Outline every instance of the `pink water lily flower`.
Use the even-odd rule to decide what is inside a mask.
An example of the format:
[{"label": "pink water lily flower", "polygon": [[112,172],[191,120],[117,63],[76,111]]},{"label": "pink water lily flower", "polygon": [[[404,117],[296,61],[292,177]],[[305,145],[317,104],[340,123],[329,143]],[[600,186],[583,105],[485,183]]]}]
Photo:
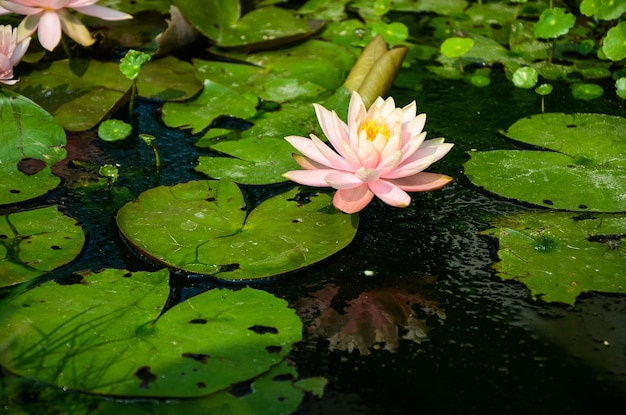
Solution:
[{"label": "pink water lily flower", "polygon": [[20,42],[17,42],[17,30],[8,25],[0,27],[0,82],[5,84],[12,85],[19,81],[14,79],[13,68],[22,58],[28,48],[30,41],[30,37],[25,39]]},{"label": "pink water lily flower", "polygon": [[92,16],[107,20],[120,20],[133,18],[132,16],[106,7],[95,5],[99,0],[0,0],[0,14],[8,11],[26,16],[18,26],[18,35],[20,39],[31,35],[37,30],[39,41],[44,48],[51,51],[60,43],[62,31],[79,44],[86,46],[93,44],[94,40],[87,29],[68,9],[73,9],[83,14]]},{"label": "pink water lily flower", "polygon": [[323,131],[334,150],[312,133],[309,138],[290,135],[285,139],[303,154],[293,157],[304,170],[289,171],[283,175],[287,178],[303,185],[319,187],[332,187],[337,189],[333,199],[334,206],[345,213],[353,213],[362,210],[376,196],[389,205],[406,208],[412,199],[406,192],[415,192],[439,189],[451,181],[450,176],[422,171],[449,152],[454,144],[444,143],[443,137],[424,141],[427,133],[422,131],[426,120],[425,114],[416,115],[416,103],[412,102],[403,108],[396,108],[393,98],[383,99],[379,96],[367,111],[358,92],[353,92],[350,100],[347,125],[334,112],[314,103],[317,117]]}]

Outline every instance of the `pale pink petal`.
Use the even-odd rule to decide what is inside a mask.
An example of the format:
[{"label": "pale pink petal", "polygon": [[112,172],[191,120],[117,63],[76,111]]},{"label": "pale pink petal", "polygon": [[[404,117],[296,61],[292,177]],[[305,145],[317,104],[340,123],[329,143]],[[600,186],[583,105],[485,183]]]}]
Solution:
[{"label": "pale pink petal", "polygon": [[377,167],[377,169],[380,173],[384,177],[389,173],[395,169],[396,169],[402,160],[403,154],[402,152],[398,150],[388,155],[381,161]]},{"label": "pale pink petal", "polygon": [[11,11],[6,9],[2,7],[0,7],[0,15],[3,15],[12,13]]},{"label": "pale pink petal", "polygon": [[63,31],[71,38],[82,46],[91,46],[96,41],[92,37],[87,29],[80,20],[66,10],[64,9],[57,12],[60,18]]},{"label": "pale pink petal", "polygon": [[334,148],[340,151],[340,141],[347,141],[348,135],[347,125],[343,123],[334,111],[330,111],[318,104],[314,104],[316,115],[319,123],[325,135]]},{"label": "pale pink petal", "polygon": [[344,189],[350,189],[354,188],[363,184],[363,183],[354,173],[346,172],[334,172],[327,175],[325,179],[328,184],[332,187],[339,190]]},{"label": "pale pink petal", "polygon": [[91,16],[97,17],[104,20],[112,21],[130,19],[134,16],[116,10],[101,6],[97,5],[80,6],[67,6],[73,8],[77,11],[83,14]]},{"label": "pale pink petal", "polygon": [[381,158],[383,160],[388,157],[392,154],[400,150],[402,142],[400,134],[392,134],[389,138],[382,152],[380,152]]},{"label": "pale pink petal", "polygon": [[429,167],[433,163],[434,157],[431,155],[418,158],[409,163],[402,162],[400,165],[393,170],[386,173],[382,177],[386,179],[395,179],[399,178],[413,175],[422,171]]},{"label": "pale pink petal", "polygon": [[31,38],[29,37],[25,39],[18,43],[10,59],[12,65],[15,66],[22,58],[26,52],[29,46]]},{"label": "pale pink petal", "polygon": [[329,162],[327,158],[323,155],[315,145],[312,140],[303,137],[297,136],[289,136],[284,138],[295,148],[301,153],[309,159],[321,164],[327,167],[332,167]]},{"label": "pale pink petal", "polygon": [[358,126],[366,116],[366,110],[362,99],[357,92],[352,92],[348,110],[348,124],[350,127],[354,126]]},{"label": "pale pink petal", "polygon": [[335,207],[344,212],[349,214],[358,212],[370,203],[374,195],[367,185],[365,184],[352,189],[337,190],[333,198],[333,203]]},{"label": "pale pink petal", "polygon": [[342,157],[334,150],[328,146],[315,135],[311,134],[311,140],[322,156],[328,160],[330,166],[337,169],[346,170],[350,170],[351,168],[347,161]]},{"label": "pale pink petal", "polygon": [[44,48],[51,51],[58,45],[61,39],[61,23],[57,13],[46,11],[40,15],[40,17],[37,32],[39,41]]},{"label": "pale pink petal", "polygon": [[374,168],[378,165],[379,161],[379,155],[372,143],[365,137],[365,133],[366,132],[362,131],[362,137],[360,137],[360,141],[359,146],[357,151],[357,155],[363,167],[370,168],[370,169]]},{"label": "pale pink petal", "polygon": [[453,180],[453,178],[449,176],[441,174],[425,172],[421,172],[415,175],[391,180],[387,180],[408,192],[419,192],[435,190],[442,188]]},{"label": "pale pink petal", "polygon": [[66,7],[73,8],[83,7],[92,5],[97,3],[100,0],[64,0],[68,2],[67,3]]},{"label": "pale pink petal", "polygon": [[284,173],[282,176],[297,183],[304,185],[318,187],[329,187],[329,186],[325,179],[327,175],[337,171],[330,169],[319,169],[317,170],[295,170]]},{"label": "pale pink petal", "polygon": [[307,157],[297,154],[292,154],[293,159],[302,167],[308,170],[323,169],[328,167],[326,166],[321,164],[307,158]]},{"label": "pale pink petal", "polygon": [[409,205],[411,201],[410,196],[402,189],[389,181],[379,180],[374,182],[368,183],[369,187],[375,195],[388,205],[399,207],[405,207]]},{"label": "pale pink petal", "polygon": [[27,5],[9,1],[2,1],[2,7],[10,12],[22,15],[31,15],[39,13],[44,10],[40,7],[30,7]]},{"label": "pale pink petal", "polygon": [[438,161],[444,156],[452,149],[453,145],[452,143],[444,143],[444,138],[438,138],[436,139],[428,140],[424,142],[424,143],[420,149],[430,147],[434,147],[435,151],[433,154],[435,158],[434,162]]},{"label": "pale pink petal", "polygon": [[426,114],[421,113],[417,116],[403,125],[405,133],[410,138],[414,137],[422,132],[425,124],[426,118]]},{"label": "pale pink petal", "polygon": [[17,82],[17,80],[13,80],[13,66],[8,58],[4,55],[0,53],[0,82],[11,85]]},{"label": "pale pink petal", "polygon": [[422,133],[409,140],[402,146],[401,150],[404,154],[403,159],[406,159],[413,155],[423,144],[425,138],[427,134],[426,132],[422,132]]},{"label": "pale pink petal", "polygon": [[415,118],[416,117],[417,109],[417,105],[415,101],[412,101],[412,102],[408,104],[404,107],[402,109],[402,121],[403,123],[408,122]]}]

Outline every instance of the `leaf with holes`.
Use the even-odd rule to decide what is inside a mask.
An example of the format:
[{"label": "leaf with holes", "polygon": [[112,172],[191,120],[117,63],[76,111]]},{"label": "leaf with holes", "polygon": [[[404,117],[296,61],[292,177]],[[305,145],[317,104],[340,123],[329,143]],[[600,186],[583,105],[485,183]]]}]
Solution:
[{"label": "leaf with holes", "polygon": [[75,220],[63,214],[54,206],[19,212],[0,216],[0,287],[14,285],[40,276],[72,261],[80,254],[86,239],[83,230]]},{"label": "leaf with holes", "polygon": [[[205,415],[211,413],[226,414],[273,415],[290,415],[300,406],[305,390],[320,394],[325,386],[324,378],[308,378],[297,380],[297,371],[287,362],[283,361],[255,379],[237,384],[232,387],[205,397],[161,400],[153,399],[112,399],[91,394],[71,393],[53,386],[36,383],[31,380],[18,377],[7,372],[3,373],[3,392],[7,399],[7,410],[12,413],[47,413],[80,415],[95,414],[105,415],[168,414]],[[25,394],[36,395],[38,399],[22,399]]]},{"label": "leaf with holes", "polygon": [[210,395],[238,383],[252,380],[282,362],[294,343],[301,339],[302,323],[285,301],[263,291],[247,288],[236,291],[215,289],[188,299],[163,312],[169,293],[169,272],[165,269],[152,273],[110,269],[98,273],[83,272],[79,283],[64,285],[51,281],[38,286],[13,299],[5,305],[0,314],[0,331],[5,334],[0,341],[0,364],[15,374],[40,382],[96,394],[142,397],[196,397]]},{"label": "leaf with holes", "polygon": [[6,90],[0,90],[0,119],[2,123],[0,130],[0,165],[0,205],[20,202],[43,195],[60,184],[60,178],[52,174],[51,169],[52,165],[64,159],[66,155],[64,147],[66,143],[66,137],[63,130],[49,113],[27,98]]},{"label": "leaf with holes", "polygon": [[226,280],[252,280],[274,276],[299,269],[323,260],[348,245],[356,233],[358,216],[344,214],[335,209],[328,194],[299,195],[296,188],[264,201],[247,215],[243,195],[235,184],[227,180],[204,180],[159,187],[143,192],[137,200],[124,205],[117,214],[117,222],[121,232],[131,245],[143,255],[169,267],[187,272],[209,275]]},{"label": "leaf with holes", "polygon": [[471,158],[464,166],[466,176],[475,184],[504,197],[551,208],[575,211],[618,212],[626,211],[626,160],[623,156],[626,152],[626,118],[599,114],[580,114],[547,113],[527,117],[519,120],[502,133],[508,137],[533,148],[526,150],[500,150],[471,153]]}]

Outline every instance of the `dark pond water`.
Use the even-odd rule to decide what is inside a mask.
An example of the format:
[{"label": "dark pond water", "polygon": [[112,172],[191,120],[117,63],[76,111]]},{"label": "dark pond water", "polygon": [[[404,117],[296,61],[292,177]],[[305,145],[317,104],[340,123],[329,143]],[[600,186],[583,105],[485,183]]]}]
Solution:
[{"label": "dark pond water", "polygon": [[[323,399],[308,398],[299,409],[299,414],[374,414],[603,413],[626,402],[626,297],[592,293],[582,296],[574,307],[533,301],[524,285],[501,281],[493,271],[495,245],[476,233],[489,227],[490,218],[502,213],[530,208],[481,193],[463,179],[461,167],[471,149],[509,148],[513,146],[496,133],[518,119],[540,111],[540,99],[534,92],[512,88],[503,75],[496,75],[491,86],[481,89],[459,81],[411,81],[411,74],[403,74],[392,94],[400,104],[416,98],[419,111],[428,113],[427,129],[430,137],[444,136],[455,145],[452,153],[434,166],[434,170],[455,176],[455,183],[439,191],[415,195],[411,207],[397,210],[376,201],[361,213],[359,230],[353,243],[346,250],[310,268],[258,286],[297,304],[324,287],[334,286],[338,293],[331,305],[340,310],[364,292],[373,293],[396,288],[406,291],[429,306],[415,307],[416,315],[426,324],[429,333],[424,341],[401,340],[396,351],[373,349],[367,354],[329,349],[329,340],[308,333],[291,355],[301,376],[325,376],[329,382]],[[159,178],[153,168],[152,150],[138,140],[118,145],[93,142],[92,154],[102,151],[97,160],[121,163],[119,187],[128,187],[133,195],[158,184],[171,184],[203,177],[193,172],[196,158],[202,151],[192,146],[196,139],[183,132],[162,127],[156,104],[141,102],[138,114],[139,131],[154,135],[164,163]],[[61,190],[48,196],[49,203],[63,203],[68,213],[84,223],[88,231],[88,244],[79,260],[49,277],[59,278],[75,270],[108,268],[153,269],[152,265],[135,256],[119,238],[113,217],[122,202],[105,190],[91,192]],[[546,101],[547,111],[623,113],[623,105],[609,100],[573,101],[566,86],[558,86]],[[203,278],[172,275],[172,302],[212,288],[215,282]],[[290,185],[263,187],[244,187],[250,206]]]}]

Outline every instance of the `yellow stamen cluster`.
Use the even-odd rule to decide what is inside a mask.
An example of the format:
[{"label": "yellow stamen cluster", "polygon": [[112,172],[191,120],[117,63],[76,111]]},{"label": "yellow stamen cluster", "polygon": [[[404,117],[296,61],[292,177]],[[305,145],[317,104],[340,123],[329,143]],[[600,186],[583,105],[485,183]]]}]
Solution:
[{"label": "yellow stamen cluster", "polygon": [[371,142],[376,138],[378,134],[381,134],[388,140],[390,136],[390,131],[386,123],[378,123],[373,120],[367,119],[361,126],[361,131],[364,131],[367,139]]}]

